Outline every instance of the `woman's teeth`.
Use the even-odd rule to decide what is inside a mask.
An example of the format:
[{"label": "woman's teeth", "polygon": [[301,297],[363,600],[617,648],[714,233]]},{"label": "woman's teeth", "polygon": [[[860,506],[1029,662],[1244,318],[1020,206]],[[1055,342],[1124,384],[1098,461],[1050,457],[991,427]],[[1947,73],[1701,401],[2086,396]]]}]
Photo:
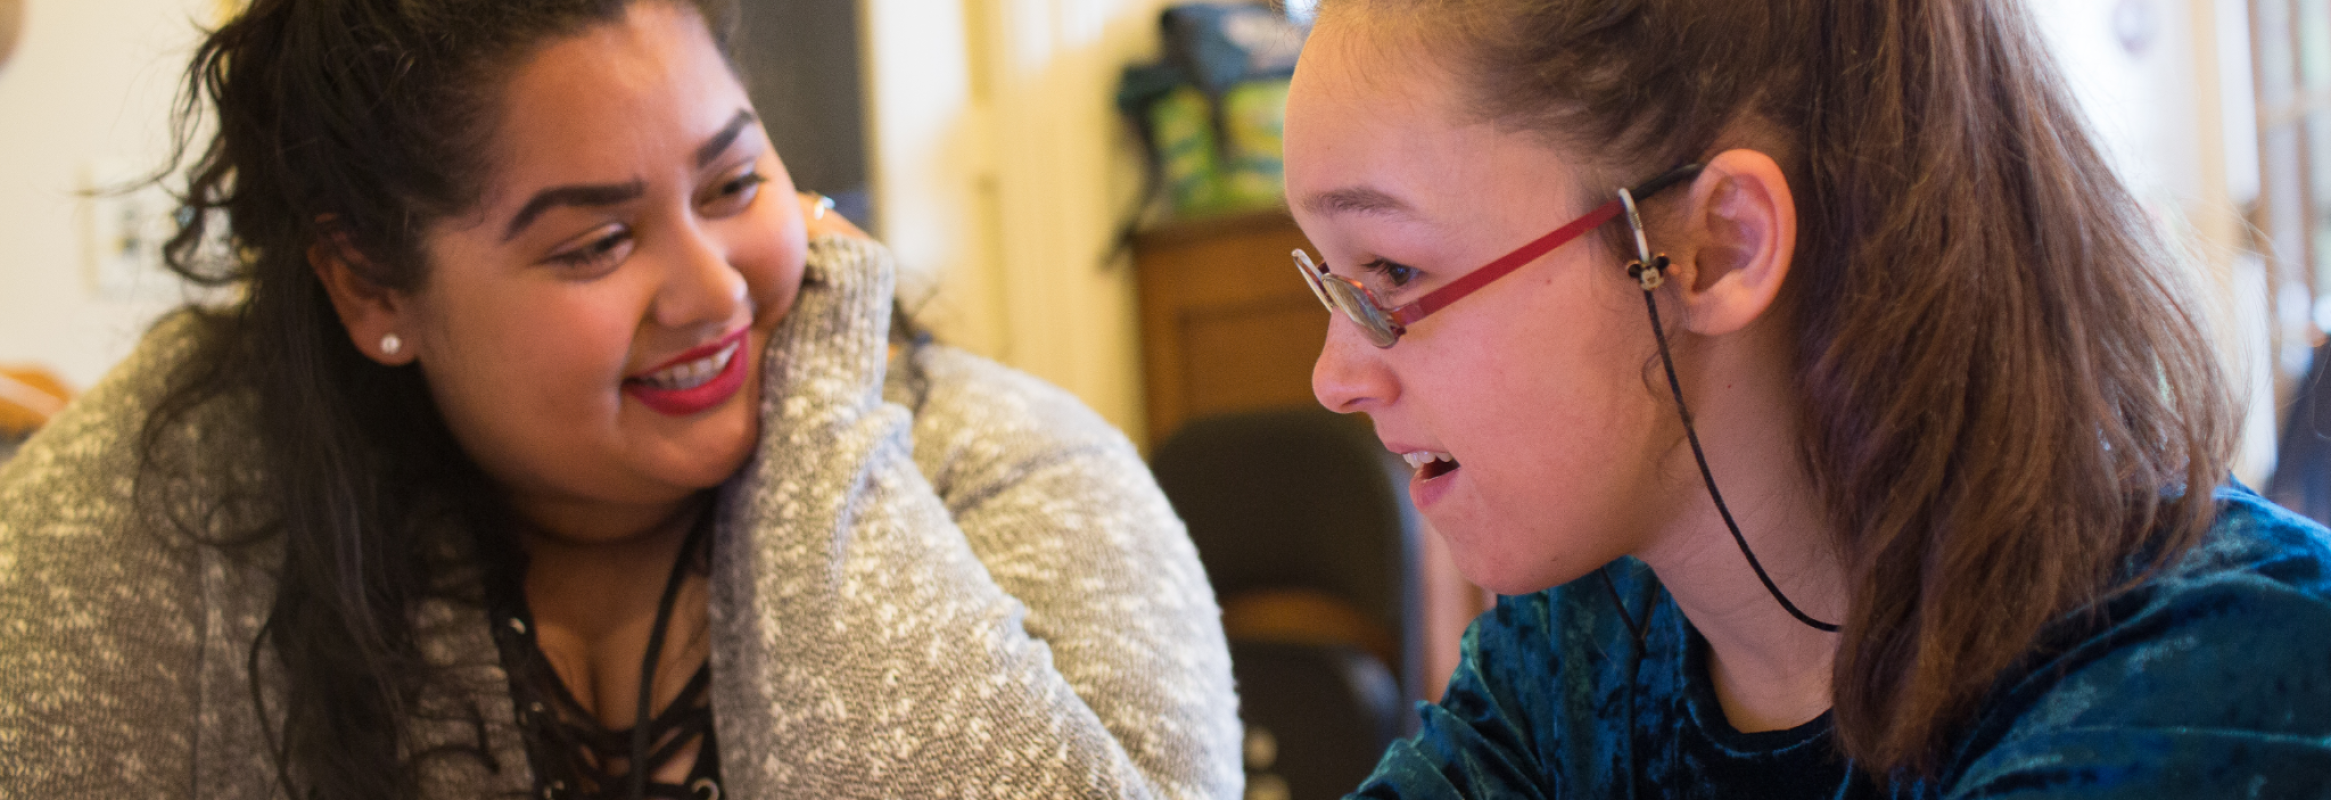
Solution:
[{"label": "woman's teeth", "polygon": [[722,373],[741,346],[741,342],[731,345],[708,357],[674,366],[639,378],[641,382],[662,390],[687,390],[703,385]]}]

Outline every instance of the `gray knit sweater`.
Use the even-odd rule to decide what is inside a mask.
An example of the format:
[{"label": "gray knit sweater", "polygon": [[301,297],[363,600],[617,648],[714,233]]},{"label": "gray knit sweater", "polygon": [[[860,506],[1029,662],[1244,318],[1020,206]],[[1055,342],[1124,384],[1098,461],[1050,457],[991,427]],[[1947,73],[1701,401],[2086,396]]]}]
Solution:
[{"label": "gray knit sweater", "polygon": [[[887,254],[871,243],[829,238],[814,243],[802,297],[768,346],[762,440],[751,462],[722,490],[711,580],[713,708],[728,797],[1232,797],[1240,790],[1239,727],[1218,610],[1190,542],[1127,440],[1070,396],[1021,373],[943,346],[920,347],[894,362],[885,346],[892,275]],[[0,467],[0,797],[278,797],[245,670],[247,652],[271,599],[269,547],[230,552],[189,543],[131,507],[137,433],[169,363],[187,350],[186,325],[164,324],[118,369]],[[485,610],[456,600],[433,600],[417,612],[423,654],[454,671],[450,687],[423,699],[408,740],[414,748],[477,741],[466,709],[482,709],[498,771],[464,758],[426,761],[423,787],[432,798],[528,793],[532,783]],[[249,480],[252,415],[222,402],[195,415],[167,441],[191,454],[178,496],[211,497],[221,523],[247,522],[265,506],[232,488]]]}]

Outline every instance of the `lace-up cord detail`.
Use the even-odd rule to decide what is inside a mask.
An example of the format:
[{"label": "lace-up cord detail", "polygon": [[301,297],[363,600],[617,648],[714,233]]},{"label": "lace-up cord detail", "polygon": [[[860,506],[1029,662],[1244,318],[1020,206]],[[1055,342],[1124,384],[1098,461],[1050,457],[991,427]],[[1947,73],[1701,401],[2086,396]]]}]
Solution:
[{"label": "lace-up cord detail", "polygon": [[[667,581],[641,671],[640,723],[623,730],[609,730],[573,695],[541,651],[522,595],[502,603],[510,611],[494,629],[517,706],[517,718],[535,775],[536,796],[548,800],[601,800],[663,798],[671,800],[718,800],[722,795],[712,714],[708,699],[711,674],[709,662],[699,666],[683,689],[658,713],[646,715],[654,678],[654,654],[660,654],[681,581],[691,563],[703,567],[706,524],[700,523],[689,535]],[[693,762],[679,784],[653,780],[693,744],[698,744]]]}]

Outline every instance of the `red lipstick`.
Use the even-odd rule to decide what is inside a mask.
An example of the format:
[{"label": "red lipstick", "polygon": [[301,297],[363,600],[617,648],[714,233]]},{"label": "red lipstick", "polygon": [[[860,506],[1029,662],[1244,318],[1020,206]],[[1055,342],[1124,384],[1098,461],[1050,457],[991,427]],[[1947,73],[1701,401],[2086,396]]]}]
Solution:
[{"label": "red lipstick", "polygon": [[[626,379],[622,385],[623,391],[652,410],[669,416],[684,416],[697,414],[723,404],[740,390],[745,382],[749,328],[742,328],[717,341],[685,351],[637,376]],[[709,378],[685,375],[660,381],[650,381],[651,376],[718,356],[728,352],[727,361]]]}]

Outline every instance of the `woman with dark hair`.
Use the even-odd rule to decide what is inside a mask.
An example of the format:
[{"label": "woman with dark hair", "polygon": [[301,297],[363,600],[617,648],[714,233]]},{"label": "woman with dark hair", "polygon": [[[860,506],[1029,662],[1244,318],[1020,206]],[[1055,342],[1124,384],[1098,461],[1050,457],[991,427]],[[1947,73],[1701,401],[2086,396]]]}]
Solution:
[{"label": "woman with dark hair", "polygon": [[1192,548],[1128,441],[1063,392],[894,325],[890,258],[814,201],[800,203],[727,58],[728,10],[711,0],[259,0],[197,52],[182,130],[211,107],[217,130],[193,166],[173,266],[232,299],[167,318],[125,364],[47,427],[0,475],[0,794],[8,797],[1218,797],[1237,792],[1239,734],[1218,613]]},{"label": "woman with dark hair", "polygon": [[1335,314],[1312,380],[1325,406],[1369,414],[1382,441],[1417,467],[1410,491],[1469,577],[1507,596],[1466,633],[1462,665],[1416,736],[1391,748],[1361,797],[2331,797],[2331,538],[2228,479],[2232,407],[2188,279],[2099,155],[2014,0],[1328,0],[1294,77],[1285,134],[1290,205],[1324,260],[1297,264]]}]

